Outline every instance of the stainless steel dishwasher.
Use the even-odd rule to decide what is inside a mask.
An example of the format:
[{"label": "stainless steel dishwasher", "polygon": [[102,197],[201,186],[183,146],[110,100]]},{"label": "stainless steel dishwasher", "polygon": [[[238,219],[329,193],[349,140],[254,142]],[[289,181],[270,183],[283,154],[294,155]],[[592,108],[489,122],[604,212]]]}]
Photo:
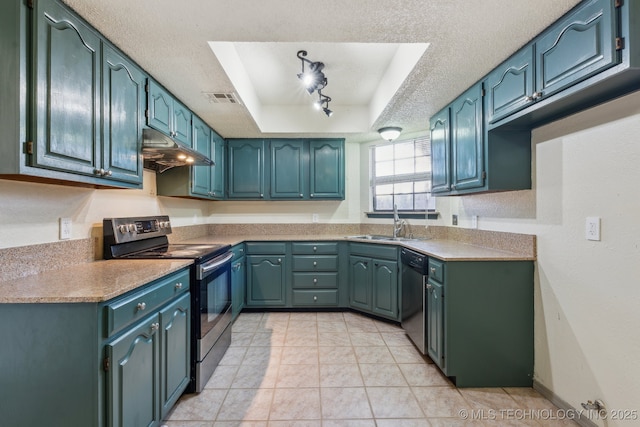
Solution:
[{"label": "stainless steel dishwasher", "polygon": [[426,354],[426,319],[425,314],[426,304],[425,297],[426,299],[425,287],[427,282],[428,256],[402,247],[401,251],[402,273],[402,295],[401,324],[406,333],[423,355]]}]

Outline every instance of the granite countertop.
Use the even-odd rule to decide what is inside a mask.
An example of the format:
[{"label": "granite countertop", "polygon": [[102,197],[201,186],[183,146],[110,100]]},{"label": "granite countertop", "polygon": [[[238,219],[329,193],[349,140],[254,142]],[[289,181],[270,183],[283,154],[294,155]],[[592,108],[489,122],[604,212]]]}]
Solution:
[{"label": "granite countertop", "polygon": [[0,282],[0,303],[95,303],[109,300],[157,279],[191,265],[193,260],[102,260],[89,263],[85,263],[37,274]]},{"label": "granite countertop", "polygon": [[221,243],[233,245],[249,241],[348,241],[387,245],[401,246],[445,261],[535,261],[535,257],[516,252],[489,248],[460,242],[452,240],[434,239],[397,241],[389,240],[374,240],[351,237],[341,235],[221,235],[219,236],[209,236],[183,241],[179,243],[216,244]]}]

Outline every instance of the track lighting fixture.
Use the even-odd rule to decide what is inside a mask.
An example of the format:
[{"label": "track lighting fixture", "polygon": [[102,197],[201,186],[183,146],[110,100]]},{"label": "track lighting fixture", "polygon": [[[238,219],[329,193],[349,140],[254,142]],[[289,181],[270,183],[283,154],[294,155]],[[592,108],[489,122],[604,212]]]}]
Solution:
[{"label": "track lighting fixture", "polygon": [[[331,100],[331,98],[321,93],[321,90],[327,86],[328,82],[326,77],[322,71],[325,65],[321,62],[314,62],[305,58],[307,55],[307,51],[303,50],[297,51],[297,56],[301,61],[302,71],[296,75],[302,82],[305,88],[310,95],[317,91],[319,96],[318,100],[314,102],[314,107],[319,110],[322,110],[329,118],[334,113],[328,108],[328,104]],[[305,63],[309,65],[305,71]]]}]

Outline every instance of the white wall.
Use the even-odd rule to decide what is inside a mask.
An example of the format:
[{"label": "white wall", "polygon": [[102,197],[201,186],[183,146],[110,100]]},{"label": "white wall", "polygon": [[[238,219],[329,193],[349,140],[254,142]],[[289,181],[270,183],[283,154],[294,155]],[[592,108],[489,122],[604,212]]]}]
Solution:
[{"label": "white wall", "polygon": [[174,226],[208,223],[311,223],[313,213],[318,214],[319,223],[359,223],[361,214],[360,201],[360,173],[359,144],[347,143],[345,147],[346,177],[346,197],[344,201],[272,202],[247,201],[241,202],[215,202],[156,196],[156,186],[155,173],[144,170],[143,190],[99,190],[65,186],[23,182],[0,179],[0,249],[58,241],[59,217],[72,218],[72,239],[90,238],[93,226],[101,225],[103,218],[113,216],[120,217],[165,214],[170,216]]},{"label": "white wall", "polygon": [[[601,398],[609,409],[640,409],[640,338],[640,220],[640,92],[534,130],[532,141],[534,160],[534,190],[438,199],[438,209],[445,213],[445,223],[451,225],[451,214],[458,214],[461,226],[470,227],[472,215],[478,215],[480,229],[536,234],[538,238],[538,259],[536,273],[535,355],[535,379],[576,408],[581,409],[580,403]],[[601,241],[586,241],[585,236],[585,219],[589,216],[601,217]],[[634,424],[610,420],[606,426]]]}]

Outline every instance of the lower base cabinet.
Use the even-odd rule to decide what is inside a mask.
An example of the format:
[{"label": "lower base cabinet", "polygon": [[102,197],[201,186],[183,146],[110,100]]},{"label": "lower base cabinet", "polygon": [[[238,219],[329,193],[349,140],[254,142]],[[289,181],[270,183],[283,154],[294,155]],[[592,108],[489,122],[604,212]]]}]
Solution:
[{"label": "lower base cabinet", "polygon": [[[53,427],[115,427],[144,426],[157,427],[186,387],[190,377],[190,312],[189,269],[182,269],[105,303],[0,304],[0,341],[11,344],[0,347],[0,417],[3,425],[18,427],[44,426]],[[139,303],[145,303],[144,309],[137,308]]]},{"label": "lower base cabinet", "polygon": [[247,256],[246,257],[246,303],[247,307],[283,307],[287,306],[286,289],[287,282],[286,275],[286,244],[278,242],[249,242],[245,244]]},{"label": "lower base cabinet", "polygon": [[429,259],[429,279],[427,285],[427,347],[429,356],[458,387],[532,387],[534,358],[533,333],[534,312],[533,261],[467,261],[445,262]]}]

